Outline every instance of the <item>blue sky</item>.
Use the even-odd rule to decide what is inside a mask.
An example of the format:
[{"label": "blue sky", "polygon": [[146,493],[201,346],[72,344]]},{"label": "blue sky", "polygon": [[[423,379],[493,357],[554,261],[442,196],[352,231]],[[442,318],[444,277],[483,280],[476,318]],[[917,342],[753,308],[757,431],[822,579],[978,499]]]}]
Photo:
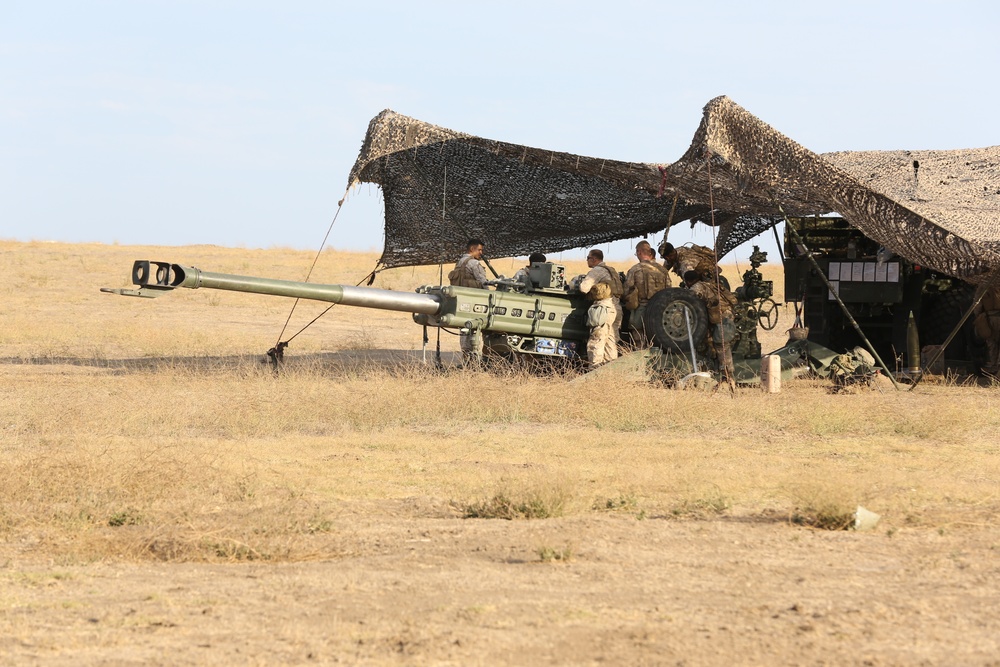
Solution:
[{"label": "blue sky", "polygon": [[[370,118],[386,108],[453,129],[499,140],[612,159],[670,163],[686,150],[707,100],[724,93],[769,124],[813,151],[877,149],[944,149],[999,145],[997,124],[1000,5],[988,2],[464,2],[380,3],[177,1],[7,2],[0,12],[0,238],[134,244],[317,248],[341,199]],[[328,242],[341,250],[382,248],[381,195],[373,185],[352,190]],[[705,232],[692,236],[686,229],[676,239],[706,241]]]}]

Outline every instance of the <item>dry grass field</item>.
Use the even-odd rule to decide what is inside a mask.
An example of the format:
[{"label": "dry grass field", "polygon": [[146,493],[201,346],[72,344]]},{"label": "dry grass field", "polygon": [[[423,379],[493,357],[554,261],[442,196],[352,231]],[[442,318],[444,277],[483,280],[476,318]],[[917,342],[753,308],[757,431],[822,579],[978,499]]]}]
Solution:
[{"label": "dry grass field", "polygon": [[[779,395],[682,392],[608,377],[570,383],[571,378],[435,370],[421,363],[421,330],[408,315],[337,307],[293,340],[280,373],[261,362],[288,317],[291,300],[188,289],[150,301],[100,294],[98,287],[126,287],[133,259],[162,259],[216,271],[302,280],[313,258],[308,252],[205,247],[164,248],[0,242],[0,466],[0,664],[93,665],[158,664],[621,664],[1000,665],[1000,388],[928,382],[909,394],[886,391],[834,395],[820,380],[794,380]],[[325,251],[311,280],[356,283],[374,266],[375,255]],[[405,290],[438,280],[437,267],[380,273],[374,286]],[[873,531],[845,530],[858,504],[883,516]],[[301,302],[285,339],[326,307]],[[451,363],[458,339],[445,334],[441,347]],[[502,259],[496,269],[510,276],[520,263]]]}]

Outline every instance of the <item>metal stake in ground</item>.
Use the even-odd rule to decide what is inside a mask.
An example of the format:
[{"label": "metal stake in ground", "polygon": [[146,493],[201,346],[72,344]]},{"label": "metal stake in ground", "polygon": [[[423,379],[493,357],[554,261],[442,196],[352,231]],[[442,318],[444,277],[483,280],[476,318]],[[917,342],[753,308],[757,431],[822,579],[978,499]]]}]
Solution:
[{"label": "metal stake in ground", "polygon": [[695,348],[691,326],[690,317],[690,313],[687,307],[683,306],[687,328],[687,332],[690,349],[692,365],[692,373],[698,372],[697,362]]}]

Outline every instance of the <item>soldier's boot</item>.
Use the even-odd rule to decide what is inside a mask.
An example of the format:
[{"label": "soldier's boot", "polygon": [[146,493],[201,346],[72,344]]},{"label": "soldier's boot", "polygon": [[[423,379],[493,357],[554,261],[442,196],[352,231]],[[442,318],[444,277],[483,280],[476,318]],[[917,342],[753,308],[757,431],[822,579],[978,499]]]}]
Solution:
[{"label": "soldier's boot", "polygon": [[483,346],[483,341],[482,332],[478,329],[474,329],[472,333],[472,350],[469,354],[469,358],[465,361],[468,367],[480,370],[484,369]]}]

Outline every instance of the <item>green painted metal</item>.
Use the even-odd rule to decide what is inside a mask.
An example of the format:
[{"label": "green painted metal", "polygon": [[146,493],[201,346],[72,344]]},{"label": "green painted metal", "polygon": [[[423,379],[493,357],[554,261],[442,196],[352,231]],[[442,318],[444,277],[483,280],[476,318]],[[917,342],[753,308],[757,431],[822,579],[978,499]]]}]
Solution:
[{"label": "green painted metal", "polygon": [[338,304],[413,313],[414,321],[421,325],[473,330],[483,333],[487,347],[500,353],[515,352],[534,355],[554,355],[570,357],[582,355],[589,332],[585,322],[589,302],[584,295],[546,287],[533,293],[448,286],[422,286],[414,293],[345,285],[308,283],[210,272],[169,262],[138,260],[133,264],[132,278],[138,289],[105,289],[101,291],[123,295],[153,298],[177,288],[224,290],[316,300]]},{"label": "green painted metal", "polygon": [[439,299],[441,307],[439,314],[425,316],[415,315],[414,320],[419,324],[433,326],[477,328],[484,332],[507,333],[583,341],[590,335],[585,323],[586,311],[591,303],[582,295],[565,293],[561,296],[499,291],[452,286],[425,286],[418,289],[418,293],[432,295]]}]

